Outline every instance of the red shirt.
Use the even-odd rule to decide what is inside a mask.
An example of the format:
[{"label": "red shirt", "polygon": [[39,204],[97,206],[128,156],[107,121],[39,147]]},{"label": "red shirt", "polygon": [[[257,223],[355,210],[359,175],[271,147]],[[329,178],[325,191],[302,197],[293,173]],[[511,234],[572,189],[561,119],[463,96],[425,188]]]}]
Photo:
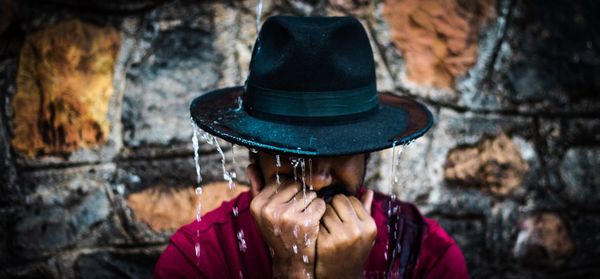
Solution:
[{"label": "red shirt", "polygon": [[[161,256],[155,268],[154,278],[272,278],[271,261],[268,249],[255,226],[249,207],[252,196],[250,192],[244,192],[234,199],[224,203],[218,208],[206,214],[199,223],[195,221],[181,228],[172,236],[169,244]],[[426,225],[423,234],[420,254],[413,272],[413,278],[469,278],[463,254],[450,236],[433,220],[424,217]],[[365,278],[385,278],[384,271],[388,265],[385,253],[388,239],[387,228],[388,216],[382,209],[382,200],[375,198],[372,207],[372,216],[375,220],[378,230],[375,243],[365,266]],[[200,243],[200,257],[196,256],[195,246]],[[237,206],[239,216],[234,216],[233,210]]]}]

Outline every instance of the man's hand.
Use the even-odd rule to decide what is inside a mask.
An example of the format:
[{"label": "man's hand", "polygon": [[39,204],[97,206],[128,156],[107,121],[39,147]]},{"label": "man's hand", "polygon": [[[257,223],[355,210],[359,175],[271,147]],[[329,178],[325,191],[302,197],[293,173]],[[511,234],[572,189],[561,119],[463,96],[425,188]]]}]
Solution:
[{"label": "man's hand", "polygon": [[253,199],[250,206],[252,215],[263,238],[271,250],[273,262],[273,277],[278,278],[307,278],[307,274],[314,279],[314,265],[315,247],[319,230],[319,221],[322,217],[326,208],[325,202],[317,196],[314,191],[303,192],[300,184],[290,180],[283,182],[280,186],[272,180],[265,185],[255,185],[262,182],[258,168],[251,164],[248,168],[248,176],[253,189],[262,189]]},{"label": "man's hand", "polygon": [[377,228],[374,220],[370,215],[370,210],[373,198],[373,192],[369,190],[362,196],[362,202],[354,197],[347,197],[343,195],[336,195],[333,199],[331,205],[328,205],[322,220],[317,241],[317,253],[316,274],[318,279],[333,278],[362,278],[363,274],[364,266],[374,243],[374,240],[377,233]]}]

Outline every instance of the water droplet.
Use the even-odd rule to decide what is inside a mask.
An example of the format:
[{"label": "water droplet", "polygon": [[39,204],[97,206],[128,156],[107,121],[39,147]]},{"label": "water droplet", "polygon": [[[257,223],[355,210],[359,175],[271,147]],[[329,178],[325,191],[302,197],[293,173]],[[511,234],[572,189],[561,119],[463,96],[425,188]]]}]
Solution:
[{"label": "water droplet", "polygon": [[313,186],[312,177],[312,158],[310,158],[308,159],[309,171],[309,188],[312,192],[314,190]]},{"label": "water droplet", "polygon": [[250,149],[252,153],[257,154],[258,152],[259,151],[253,148]]},{"label": "water droplet", "polygon": [[294,157],[290,157],[289,159],[291,164],[293,168],[293,171],[294,181],[297,181],[297,168],[299,164],[299,162],[298,158]]},{"label": "water droplet", "polygon": [[195,246],[195,254],[198,259],[200,257],[201,249],[200,243],[196,243]]},{"label": "water droplet", "polygon": [[395,158],[394,169],[394,174],[393,176],[394,180],[394,184],[397,184],[399,180],[398,174],[399,172],[400,164],[400,160],[402,152],[404,148],[404,145],[400,145],[398,148],[397,158]]},{"label": "water droplet", "polygon": [[278,155],[275,155],[276,163],[276,184],[277,182],[278,186],[281,186],[280,178],[279,173],[279,169],[281,166],[281,162],[280,155],[276,154]]},{"label": "water droplet", "polygon": [[243,230],[239,230],[237,234],[238,241],[238,245],[241,252],[246,252],[247,248],[246,241],[245,242],[244,234]]},{"label": "water droplet", "polygon": [[[307,255],[303,255],[302,258],[303,258],[303,262],[306,264],[310,263],[309,262],[309,260]],[[307,274],[308,276],[308,273]]]},{"label": "water droplet", "polygon": [[302,176],[301,180],[302,180],[304,204],[305,206],[307,205],[306,192],[306,181],[305,177],[306,177],[305,159],[303,158],[299,158],[299,160],[301,171]]},{"label": "water droplet", "polygon": [[298,239],[299,227],[298,225],[294,225],[293,230],[293,236],[297,239]]},{"label": "water droplet", "polygon": [[240,95],[239,98],[238,96],[236,100],[237,108],[233,111],[237,112],[240,112],[243,108],[243,100]]},{"label": "water droplet", "polygon": [[293,253],[296,254],[298,253],[298,246],[295,244],[292,245]]},{"label": "water droplet", "polygon": [[206,132],[202,132],[202,137],[209,145],[214,146],[221,157],[221,168],[222,166],[223,176],[224,180],[228,181],[229,187],[232,191],[235,187],[235,182],[234,184],[233,179],[235,179],[237,175],[236,175],[235,171],[228,171],[225,166],[226,162],[226,158],[224,153],[218,141],[215,137],[211,135]]},{"label": "water droplet", "polygon": [[310,246],[311,242],[311,239],[309,238],[307,233],[304,234],[304,239],[305,245],[306,247]]},{"label": "water droplet", "polygon": [[238,207],[236,206],[234,206],[232,210],[233,215],[237,217],[239,214]]},{"label": "water droplet", "polygon": [[273,248],[271,247],[269,247],[269,249],[271,257],[274,257],[275,256],[275,252]]}]

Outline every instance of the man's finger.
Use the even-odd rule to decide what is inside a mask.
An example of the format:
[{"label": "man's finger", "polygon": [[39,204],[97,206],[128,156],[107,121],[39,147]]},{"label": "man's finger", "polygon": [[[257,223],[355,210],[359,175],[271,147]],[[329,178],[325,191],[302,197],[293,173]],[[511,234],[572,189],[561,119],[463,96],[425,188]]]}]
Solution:
[{"label": "man's finger", "polygon": [[317,195],[315,191],[304,191],[300,190],[289,202],[293,207],[293,209],[297,212],[304,211],[312,201],[316,198],[317,198]]},{"label": "man's finger", "polygon": [[349,199],[354,209],[359,220],[363,221],[368,219],[371,218],[370,215],[361,201],[360,201],[355,197],[349,197]]},{"label": "man's finger", "polygon": [[335,211],[342,221],[343,222],[351,222],[357,219],[357,216],[353,207],[349,199],[345,195],[339,194],[334,196],[331,203]]},{"label": "man's finger", "polygon": [[342,221],[337,214],[331,205],[326,205],[326,209],[321,221],[330,233],[332,233],[337,230],[338,227],[342,225]]},{"label": "man's finger", "polygon": [[324,200],[320,198],[314,198],[306,208],[303,212],[315,219],[318,220],[322,219],[323,216],[326,210],[326,204]]},{"label": "man's finger", "polygon": [[283,183],[282,184],[278,189],[276,184],[274,187],[277,191],[271,196],[269,201],[267,202],[270,204],[274,204],[278,205],[286,203],[290,201],[300,190],[301,186],[297,183],[292,183],[291,184],[289,180]]}]

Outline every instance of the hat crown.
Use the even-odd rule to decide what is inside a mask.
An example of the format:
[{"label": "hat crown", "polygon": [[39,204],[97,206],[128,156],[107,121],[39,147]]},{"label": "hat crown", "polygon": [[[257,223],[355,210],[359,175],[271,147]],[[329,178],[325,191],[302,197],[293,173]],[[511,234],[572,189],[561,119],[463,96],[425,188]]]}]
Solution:
[{"label": "hat crown", "polygon": [[352,17],[308,17],[274,16],[267,19],[263,25],[254,47],[250,67],[250,74],[247,81],[249,85],[278,90],[311,92],[344,90],[362,87],[375,83],[375,69],[372,52],[366,32],[358,20]]}]

